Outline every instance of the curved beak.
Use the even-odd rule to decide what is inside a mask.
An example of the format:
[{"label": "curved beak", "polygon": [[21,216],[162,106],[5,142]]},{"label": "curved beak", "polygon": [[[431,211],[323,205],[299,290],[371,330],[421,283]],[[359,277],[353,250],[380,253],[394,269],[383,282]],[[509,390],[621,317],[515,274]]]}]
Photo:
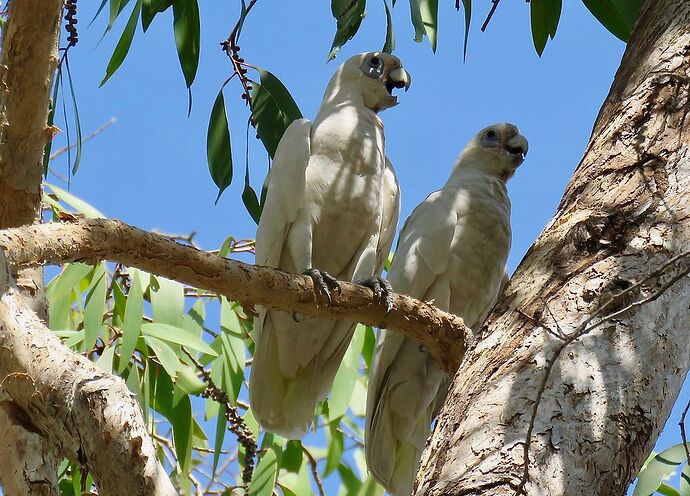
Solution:
[{"label": "curved beak", "polygon": [[528,142],[526,138],[520,134],[516,134],[503,142],[503,146],[508,153],[517,158],[518,158],[521,163],[524,159],[528,151]]},{"label": "curved beak", "polygon": [[391,89],[394,88],[402,88],[406,91],[408,90],[411,84],[411,76],[403,67],[399,66],[388,73],[388,81],[386,81],[386,86],[390,85]]}]

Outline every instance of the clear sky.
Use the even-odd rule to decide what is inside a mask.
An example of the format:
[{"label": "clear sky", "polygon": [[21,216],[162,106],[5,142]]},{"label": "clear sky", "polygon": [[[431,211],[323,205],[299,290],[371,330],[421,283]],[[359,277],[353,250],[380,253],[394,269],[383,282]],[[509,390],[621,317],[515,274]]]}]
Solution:
[{"label": "clear sky", "polygon": [[[513,206],[513,247],[508,265],[512,271],[555,211],[563,191],[584,150],[596,116],[610,86],[625,46],[602,27],[578,1],[565,1],[556,39],[549,42],[541,59],[533,49],[529,27],[529,4],[517,1],[502,2],[486,33],[478,31],[490,4],[476,0],[466,63],[462,61],[463,14],[455,12],[451,2],[441,2],[438,51],[433,55],[427,42],[414,43],[407,2],[399,1],[395,7],[396,51],[414,80],[409,92],[399,96],[400,105],[383,113],[386,135],[386,150],[397,171],[403,194],[401,222],[429,192],[442,186],[459,151],[473,134],[490,123],[505,121],[516,123],[531,143],[528,157],[509,185]],[[139,28],[126,62],[103,88],[98,87],[127,16],[123,15],[112,32],[99,43],[107,17],[103,16],[87,29],[98,2],[79,2],[80,44],[69,53],[84,135],[114,117],[118,121],[102,135],[86,144],[81,166],[69,189],[106,214],[143,228],[182,234],[197,231],[196,241],[205,249],[217,249],[226,236],[254,237],[255,226],[240,201],[244,168],[245,126],[248,115],[235,82],[225,90],[234,148],[235,179],[215,206],[216,189],[207,170],[205,143],[208,118],[217,90],[232,70],[219,45],[234,25],[239,2],[206,1],[201,1],[202,41],[200,68],[193,89],[194,107],[187,119],[187,95],[174,46],[171,12],[158,16],[146,34]],[[325,63],[335,29],[328,2],[261,0],[246,21],[240,45],[246,62],[267,68],[283,81],[308,119],[315,116],[324,88],[338,64],[354,53],[381,49],[385,37],[384,3],[371,1],[358,36],[347,44],[334,62]],[[250,131],[249,151],[253,186],[259,191],[267,166],[266,153]],[[662,448],[679,442],[677,407],[657,447]],[[50,166],[62,175],[67,172],[65,155]],[[690,396],[687,385],[679,403],[685,403]],[[64,187],[53,175],[47,180]],[[65,141],[58,137],[56,148]]]}]

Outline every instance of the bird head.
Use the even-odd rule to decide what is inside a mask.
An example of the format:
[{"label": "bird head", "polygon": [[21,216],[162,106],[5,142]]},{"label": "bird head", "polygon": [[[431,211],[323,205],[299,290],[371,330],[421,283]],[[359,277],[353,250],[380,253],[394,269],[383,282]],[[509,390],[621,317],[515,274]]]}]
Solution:
[{"label": "bird head", "polygon": [[475,135],[462,152],[458,160],[458,165],[479,169],[486,173],[495,175],[505,182],[512,177],[516,170],[523,162],[528,150],[528,143],[526,138],[520,134],[519,130],[515,125],[508,123],[498,123],[485,128]]},{"label": "bird head", "polygon": [[397,97],[393,95],[393,90],[397,88],[403,88],[407,91],[411,83],[411,78],[408,72],[404,69],[400,60],[392,55],[380,52],[367,52],[352,57],[343,63],[333,77],[326,92],[325,100],[329,100],[339,94],[343,96],[348,95],[361,98],[365,106],[375,112],[397,105]]}]

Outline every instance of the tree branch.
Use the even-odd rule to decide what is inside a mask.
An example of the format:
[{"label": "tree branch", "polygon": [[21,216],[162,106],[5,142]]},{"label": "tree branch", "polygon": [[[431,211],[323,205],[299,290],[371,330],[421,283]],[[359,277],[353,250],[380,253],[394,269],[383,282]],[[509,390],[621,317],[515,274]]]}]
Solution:
[{"label": "tree branch", "polygon": [[0,252],[0,384],[28,418],[26,424],[42,434],[60,455],[87,466],[97,482],[100,495],[145,494],[159,496],[174,496],[176,492],[156,456],[156,448],[147,432],[140,407],[122,379],[103,372],[87,359],[76,354],[63,345],[27,305],[10,276],[4,254]]},{"label": "tree branch", "polygon": [[351,320],[378,327],[391,327],[423,343],[447,372],[454,373],[467,348],[474,341],[471,332],[459,317],[442,311],[431,305],[404,295],[395,294],[393,310],[387,315],[383,305],[374,300],[371,290],[349,282],[341,282],[342,293],[335,298],[334,304],[330,306],[316,297],[310,277],[283,272],[272,268],[252,265],[224,258],[180,244],[164,236],[144,231],[115,220],[101,219],[81,219],[74,222],[27,226],[0,231],[0,245],[12,265],[31,266],[79,261],[93,263],[102,260],[110,260],[201,288],[207,289],[246,304],[258,304],[271,309],[297,312],[313,317]]}]

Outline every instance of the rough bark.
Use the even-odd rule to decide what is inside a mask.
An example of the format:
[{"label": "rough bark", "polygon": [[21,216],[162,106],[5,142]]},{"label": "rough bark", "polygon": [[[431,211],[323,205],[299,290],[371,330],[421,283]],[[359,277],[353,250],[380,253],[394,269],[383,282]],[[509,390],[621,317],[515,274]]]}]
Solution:
[{"label": "rough bark", "polygon": [[371,290],[352,283],[340,282],[342,292],[334,296],[333,305],[328,305],[315,295],[311,278],[304,276],[291,274],[267,267],[255,266],[227,259],[180,244],[165,236],[140,230],[115,220],[99,219],[81,219],[74,222],[28,226],[0,231],[0,248],[4,250],[10,263],[17,266],[25,265],[54,264],[76,261],[95,263],[100,260],[114,261],[217,293],[246,304],[259,304],[272,309],[299,312],[310,316],[352,320],[379,327],[391,326],[421,341],[448,371],[454,372],[472,336],[459,317],[442,311],[431,305],[404,295],[394,295],[393,309],[387,315],[384,305],[374,300]]},{"label": "rough bark", "polygon": [[[44,148],[55,132],[47,124],[51,86],[58,60],[58,45],[62,0],[23,0],[9,3],[8,21],[3,30],[0,65],[0,228],[20,226],[40,221],[41,189],[43,171],[42,160]],[[15,275],[18,285],[35,301],[30,303],[40,316],[45,318],[46,314],[43,298],[43,272],[35,269],[22,271]]]},{"label": "rough bark", "polygon": [[[0,59],[0,228],[30,224],[40,220],[42,161],[44,146],[52,137],[52,130],[47,127],[51,83],[58,60],[58,44],[62,0],[23,0],[9,3],[8,20],[3,29]],[[8,457],[7,463],[0,464],[0,479],[7,495],[54,494],[57,490],[56,472],[57,460],[51,459],[52,447],[29,427],[13,422],[18,416],[0,415],[0,431],[6,446],[14,446]],[[47,315],[43,287],[43,271],[39,269],[23,269],[13,274],[30,305],[43,319]],[[10,403],[1,405],[5,411],[15,410],[16,405]]]},{"label": "rough bark", "polygon": [[[596,122],[588,148],[567,189],[557,212],[521,263],[503,297],[485,325],[479,344],[465,356],[422,462],[417,481],[417,495],[504,495],[522,492],[532,495],[622,495],[639,469],[667,419],[690,365],[690,285],[687,256],[670,265],[658,275],[618,297],[593,318],[606,302],[690,246],[690,103],[690,0],[659,0],[647,2],[632,36],[613,85]],[[605,317],[647,297],[651,300],[609,319]],[[526,438],[529,446],[528,477],[524,474]],[[600,322],[591,332],[583,330]]]},{"label": "rough bark", "polygon": [[140,407],[122,379],[105,373],[87,359],[74,353],[62,344],[27,305],[11,279],[5,257],[0,252],[0,372],[3,388],[19,407],[26,417],[26,424],[46,438],[60,455],[85,465],[95,478],[100,495],[149,495],[164,496],[177,494],[156,456],[156,449],[146,429]]},{"label": "rough bark", "polygon": [[14,402],[6,401],[0,404],[0,468],[0,481],[5,495],[9,496],[18,495],[59,496],[57,475],[54,464],[56,454],[51,448],[42,434],[35,432],[34,428],[22,410]]}]

